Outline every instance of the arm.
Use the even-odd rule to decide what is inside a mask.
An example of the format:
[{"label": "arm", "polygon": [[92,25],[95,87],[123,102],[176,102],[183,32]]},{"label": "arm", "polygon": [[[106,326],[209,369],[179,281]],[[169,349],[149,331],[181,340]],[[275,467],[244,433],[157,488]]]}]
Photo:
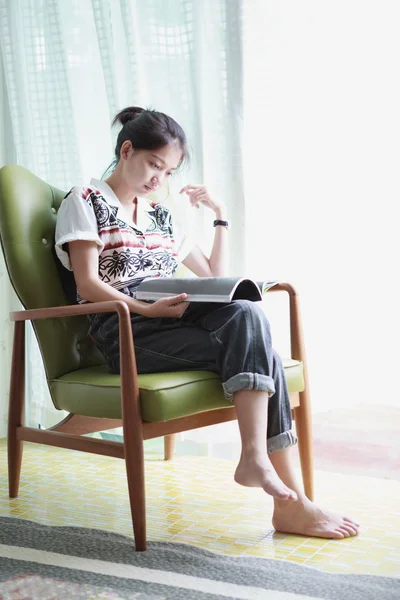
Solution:
[{"label": "arm", "polygon": [[69,251],[71,264],[77,288],[81,297],[90,302],[97,302],[117,300],[123,301],[127,304],[130,311],[148,317],[181,317],[187,307],[188,303],[184,301],[187,295],[183,294],[169,298],[164,298],[152,304],[133,299],[100,280],[98,274],[98,250],[95,242],[85,241],[74,241],[69,243]]},{"label": "arm", "polygon": [[[213,247],[209,258],[207,258],[200,248],[196,246],[183,261],[183,264],[194,273],[201,277],[223,277],[226,273],[227,236],[228,237],[227,228],[222,226],[216,226],[215,230]],[[197,207],[201,204],[210,208],[214,211],[216,220],[226,220],[226,210],[225,206],[213,200],[205,187],[201,186],[188,185],[183,188],[180,193],[187,192],[191,205]]]}]

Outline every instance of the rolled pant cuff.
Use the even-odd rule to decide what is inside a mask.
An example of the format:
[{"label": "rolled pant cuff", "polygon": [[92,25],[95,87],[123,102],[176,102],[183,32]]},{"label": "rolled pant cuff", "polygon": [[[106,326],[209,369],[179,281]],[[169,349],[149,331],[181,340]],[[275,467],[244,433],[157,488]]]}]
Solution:
[{"label": "rolled pant cuff", "polygon": [[277,435],[273,437],[267,439],[267,453],[271,454],[297,444],[297,437],[292,430],[288,430]]},{"label": "rolled pant cuff", "polygon": [[275,392],[275,386],[273,378],[266,375],[255,373],[240,373],[235,375],[222,384],[223,386],[225,397],[232,402],[233,394],[237,391],[246,389],[249,390],[267,391],[271,397]]}]

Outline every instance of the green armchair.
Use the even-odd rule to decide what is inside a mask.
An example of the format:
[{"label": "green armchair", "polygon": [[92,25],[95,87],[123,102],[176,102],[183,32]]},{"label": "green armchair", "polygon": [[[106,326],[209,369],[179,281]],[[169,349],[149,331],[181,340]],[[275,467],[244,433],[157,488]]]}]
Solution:
[{"label": "green armchair", "polygon": [[[136,550],[146,550],[145,477],[143,442],[147,439],[164,436],[166,460],[172,458],[174,434],[184,431],[236,419],[235,409],[224,397],[219,376],[211,372],[178,372],[137,375],[135,353],[128,306],[123,300],[75,305],[69,304],[60,282],[54,251],[54,234],[57,212],[65,193],[44,182],[22,167],[5,165],[0,171],[0,239],[11,284],[26,310],[11,313],[11,320],[15,322],[11,375],[8,432],[9,495],[14,498],[18,493],[24,440],[125,459]],[[313,481],[311,419],[306,365],[297,294],[291,285],[285,283],[272,288],[271,292],[282,291],[289,293],[290,303],[291,359],[283,360],[299,442],[299,451],[305,492],[309,498],[313,498]],[[25,323],[28,319],[32,322],[39,344],[51,397],[55,407],[70,412],[67,417],[51,429],[45,430],[26,427],[24,423]],[[121,375],[111,374],[88,334],[87,313],[118,312],[120,337]],[[81,436],[119,426],[123,426],[124,442],[120,443]]]}]

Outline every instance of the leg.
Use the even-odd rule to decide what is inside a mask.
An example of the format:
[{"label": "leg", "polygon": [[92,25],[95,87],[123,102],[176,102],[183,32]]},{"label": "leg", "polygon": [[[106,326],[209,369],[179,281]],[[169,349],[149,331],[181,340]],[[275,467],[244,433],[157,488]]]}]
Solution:
[{"label": "leg", "polygon": [[291,430],[292,425],[290,404],[282,364],[278,355],[272,349],[270,360],[270,372],[273,380],[275,393],[268,399],[268,392],[249,390],[242,390],[234,393],[234,399],[242,441],[242,452],[240,461],[235,474],[235,480],[242,485],[262,487],[266,491],[276,497],[295,500],[298,495],[288,486],[282,487],[282,482],[278,477],[267,455],[275,451],[291,446],[296,443],[296,439]]},{"label": "leg", "polygon": [[164,436],[164,460],[171,460],[173,457],[174,448],[175,444],[175,434],[171,434],[173,435],[168,435]]},{"label": "leg", "polygon": [[296,444],[297,439],[292,429],[292,413],[283,364],[278,354],[272,348],[271,357],[272,366],[271,372],[274,383],[275,393],[270,397],[268,408],[267,450],[270,455],[275,452]]},{"label": "leg", "polygon": [[[218,355],[219,367],[225,382],[224,387],[227,396],[232,395],[236,409],[242,444],[241,458],[235,473],[235,481],[243,485],[263,488],[267,493],[285,500],[293,500],[297,498],[296,494],[281,482],[273,468],[267,455],[267,436],[268,438],[268,452],[295,444],[296,439],[291,430],[292,425],[290,403],[282,363],[272,347],[269,324],[264,314],[256,303],[241,301],[220,308],[200,318],[203,327],[210,328],[212,338],[225,350]],[[225,318],[220,318],[223,311]]]},{"label": "leg", "polygon": [[267,446],[266,439],[268,394],[262,391],[248,390],[242,390],[235,393],[234,400],[242,443],[242,449],[240,461],[235,473],[235,481],[242,485],[252,487],[262,487],[267,493],[285,500],[296,500],[296,494],[279,479],[267,455]]},{"label": "leg", "polygon": [[291,489],[297,493],[298,501],[289,503],[274,497],[274,511],[272,523],[275,529],[280,532],[333,539],[339,539],[357,535],[359,531],[359,524],[352,519],[320,508],[309,500],[296,480],[292,460],[292,453],[289,447],[270,455],[271,462],[282,481]]},{"label": "leg", "polygon": [[16,322],[14,326],[14,335],[11,376],[9,406],[8,437],[8,463],[9,485],[9,494],[11,498],[17,497],[19,486],[23,447],[22,441],[18,439],[17,434],[18,427],[23,426],[24,418],[25,372],[25,322]]},{"label": "leg", "polygon": [[[182,319],[151,319],[135,316],[131,318],[134,338],[137,369],[139,373],[148,373],[184,370],[211,370],[221,374],[225,395],[235,401],[240,429],[244,448],[241,463],[235,479],[245,485],[259,486],[269,493],[278,495],[282,498],[295,498],[295,494],[279,481],[266,454],[267,414],[268,394],[275,394],[275,379],[278,373],[274,366],[269,325],[265,315],[254,302],[240,301],[224,305],[190,304]],[[114,316],[104,316],[92,323],[91,333],[113,371],[119,372],[119,343],[113,323]],[[291,439],[287,432],[280,431],[274,436],[281,441],[277,447],[282,447],[281,437]],[[249,472],[245,475],[245,465]],[[278,403],[275,395],[274,404]]]}]

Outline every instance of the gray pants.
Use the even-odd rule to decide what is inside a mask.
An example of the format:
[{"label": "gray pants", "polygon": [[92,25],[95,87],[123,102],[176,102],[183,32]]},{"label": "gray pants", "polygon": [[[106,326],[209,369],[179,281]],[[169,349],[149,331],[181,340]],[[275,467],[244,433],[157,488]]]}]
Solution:
[{"label": "gray pants", "polygon": [[[267,442],[268,454],[295,444],[297,440],[291,429],[292,425],[291,410],[282,362],[272,346],[269,322],[258,303],[245,300],[237,300],[228,304],[214,303],[190,303],[182,318],[148,318],[131,312],[131,319],[138,373],[143,374],[147,373],[198,370],[212,371],[220,374],[225,395],[229,400],[237,390],[262,390],[269,393]],[[97,315],[91,318],[90,333],[113,373],[120,373],[118,315],[109,313]]]}]

